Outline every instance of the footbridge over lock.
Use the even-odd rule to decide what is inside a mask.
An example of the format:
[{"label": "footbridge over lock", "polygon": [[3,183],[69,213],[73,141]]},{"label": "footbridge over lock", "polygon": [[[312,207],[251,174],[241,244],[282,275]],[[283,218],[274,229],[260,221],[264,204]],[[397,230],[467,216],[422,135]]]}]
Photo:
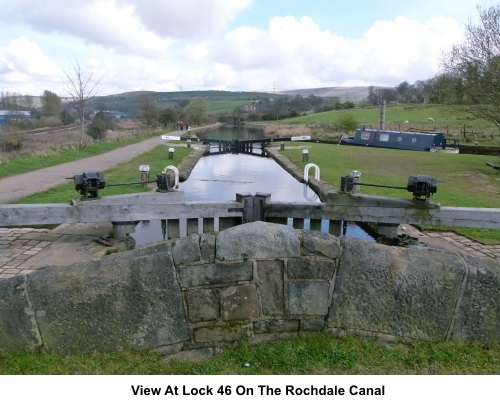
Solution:
[{"label": "footbridge over lock", "polygon": [[308,141],[312,138],[309,136],[301,136],[273,138],[267,137],[262,138],[241,140],[239,139],[224,139],[201,137],[192,137],[168,136],[161,136],[165,140],[176,140],[185,141],[189,148],[193,142],[201,142],[202,144],[209,145],[209,154],[223,154],[228,153],[239,154],[237,153],[252,154],[262,156],[267,156],[266,148],[274,143],[279,141],[282,149],[284,148],[284,141]]},{"label": "footbridge over lock", "polygon": [[307,221],[310,230],[321,230],[337,236],[342,234],[342,221],[377,224],[381,234],[391,237],[399,224],[405,223],[419,225],[437,225],[494,229],[500,228],[500,209],[459,207],[443,207],[431,201],[421,201],[391,198],[341,191],[328,192],[323,202],[285,202],[273,201],[270,193],[237,193],[233,201],[186,201],[183,191],[170,190],[163,192],[150,192],[83,199],[76,199],[67,204],[0,204],[0,226],[26,226],[56,224],[111,222],[113,226],[113,238],[120,239],[135,231],[135,226],[141,221],[160,220],[164,239],[181,237],[193,234],[200,234],[223,230],[237,225],[257,221],[262,221],[283,224],[290,224],[297,229],[303,229]]}]

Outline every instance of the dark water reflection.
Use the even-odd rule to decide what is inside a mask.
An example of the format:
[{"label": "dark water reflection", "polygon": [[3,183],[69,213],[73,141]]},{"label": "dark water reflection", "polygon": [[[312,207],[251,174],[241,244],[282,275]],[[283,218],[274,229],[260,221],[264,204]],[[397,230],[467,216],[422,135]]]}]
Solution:
[{"label": "dark water reflection", "polygon": [[241,126],[222,126],[216,129],[199,136],[201,138],[224,140],[231,140],[235,139],[240,140],[257,140],[265,138],[264,132],[262,128],[255,127]]},{"label": "dark water reflection", "polygon": [[[319,203],[319,198],[310,188],[295,179],[271,158],[242,154],[223,154],[221,155],[209,155],[200,159],[186,182],[180,184],[179,190],[184,192],[186,201],[234,201],[237,193],[249,193],[254,194],[258,192],[271,194],[271,201],[290,202],[300,202]],[[136,232],[132,235],[139,244],[162,240],[160,221],[152,221],[148,223],[141,223],[137,225]],[[347,236],[371,240],[374,239],[355,224],[348,224],[347,231]],[[323,220],[322,229],[326,233],[328,229],[328,222]],[[305,228],[309,226],[308,221],[305,221]]]}]

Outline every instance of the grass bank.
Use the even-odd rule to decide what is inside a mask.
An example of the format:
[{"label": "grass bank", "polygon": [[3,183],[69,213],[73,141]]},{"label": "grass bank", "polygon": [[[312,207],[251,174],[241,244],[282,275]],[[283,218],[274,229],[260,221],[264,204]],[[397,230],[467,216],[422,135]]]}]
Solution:
[{"label": "grass bank", "polygon": [[[341,177],[347,175],[353,170],[361,171],[361,181],[366,183],[402,187],[406,187],[408,175],[425,175],[439,179],[437,193],[430,199],[444,206],[493,208],[500,208],[500,172],[486,165],[486,162],[493,160],[491,156],[422,152],[376,148],[367,148],[341,145],[309,143],[299,144],[291,142],[285,144],[285,151],[281,152],[299,167],[304,168],[307,163],[315,163],[320,167],[321,178],[339,189]],[[482,243],[500,243],[500,230],[490,230],[467,228],[453,229]],[[361,186],[362,193],[398,198],[411,198],[411,194],[404,190],[400,190],[365,186]],[[303,162],[302,151],[305,147],[309,150],[309,162]]]},{"label": "grass bank", "polygon": [[62,148],[57,150],[43,150],[29,154],[20,157],[0,159],[0,178],[3,177],[24,173],[81,159],[103,153],[132,144],[138,143],[145,140],[159,135],[161,133],[150,133],[113,140],[105,141],[87,146],[83,148],[75,147]]},{"label": "grass bank", "polygon": [[[478,119],[466,114],[457,107],[444,105],[420,104],[407,104],[403,105],[396,105],[386,106],[385,123],[387,129],[404,130],[411,128],[418,130],[436,130],[444,132],[448,135],[458,134],[462,133],[465,127],[466,132],[476,132],[478,137],[482,139],[483,135],[499,134],[494,125],[483,119]],[[346,110],[335,110],[325,112],[317,113],[279,121],[285,124],[302,124],[313,125],[317,123],[333,123],[338,122],[340,117],[346,113]],[[352,113],[359,125],[372,125],[378,129],[380,118],[380,107],[372,107],[370,108],[358,108],[347,111]],[[428,120],[432,117],[432,121]]]},{"label": "grass bank", "polygon": [[0,353],[0,374],[7,375],[197,375],[327,375],[331,374],[368,375],[421,375],[425,374],[446,375],[485,375],[500,374],[500,345],[486,346],[446,342],[417,342],[409,344],[382,344],[371,340],[359,339],[353,337],[335,338],[319,334],[250,346],[241,342],[207,361],[198,363],[182,362],[165,363],[159,354],[151,352],[123,351],[118,353],[108,353],[64,356],[41,352],[20,351],[8,354]]},{"label": "grass bank", "polygon": [[[106,185],[129,182],[136,182],[140,181],[140,173],[138,170],[139,165],[150,165],[150,180],[155,180],[157,175],[168,165],[178,166],[193,149],[185,147],[185,142],[178,142],[173,145],[175,145],[175,151],[173,159],[168,159],[168,150],[173,144],[163,144],[153,149],[126,162],[122,163],[104,171],[106,181]],[[16,203],[25,204],[34,203],[68,203],[73,199],[79,198],[81,196],[75,191],[73,179],[42,192],[36,193],[14,202]],[[112,187],[106,187],[99,192],[99,196],[106,196],[150,191],[157,186],[153,183],[148,185],[128,185]]]}]

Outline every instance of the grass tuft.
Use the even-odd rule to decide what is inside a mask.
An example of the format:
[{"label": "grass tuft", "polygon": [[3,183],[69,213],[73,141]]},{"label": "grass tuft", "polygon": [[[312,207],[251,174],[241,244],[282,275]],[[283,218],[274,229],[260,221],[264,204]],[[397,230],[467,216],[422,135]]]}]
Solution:
[{"label": "grass tuft", "polygon": [[352,337],[336,338],[320,334],[312,334],[301,337],[296,337],[276,342],[254,345],[242,342],[230,346],[220,354],[204,362],[165,362],[159,354],[148,351],[125,350],[118,353],[96,353],[66,356],[40,351],[21,350],[10,353],[0,353],[0,374],[11,375],[42,374],[47,375],[311,375],[349,374],[354,375],[420,375],[424,374],[447,375],[483,375],[500,374],[500,345],[483,345],[452,342],[416,342],[409,344],[383,344],[376,341]]}]

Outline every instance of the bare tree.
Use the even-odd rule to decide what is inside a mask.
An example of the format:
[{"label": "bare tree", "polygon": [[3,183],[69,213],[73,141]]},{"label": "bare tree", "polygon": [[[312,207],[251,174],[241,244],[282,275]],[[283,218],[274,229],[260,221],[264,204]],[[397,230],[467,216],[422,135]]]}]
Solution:
[{"label": "bare tree", "polygon": [[84,129],[85,107],[87,103],[95,97],[96,97],[99,92],[99,86],[102,78],[95,81],[93,71],[89,75],[83,71],[79,63],[78,59],[75,59],[72,65],[73,68],[72,75],[63,70],[66,77],[67,81],[64,85],[64,89],[72,99],[72,101],[76,108],[81,127],[82,139],[85,133]]},{"label": "bare tree", "polygon": [[152,129],[158,125],[159,112],[154,100],[148,97],[141,100],[140,107],[140,116],[142,124],[146,126],[148,129]]},{"label": "bare tree", "polygon": [[463,91],[462,107],[474,117],[486,119],[493,123],[500,129],[500,4],[487,9],[477,8],[479,15],[479,22],[476,26],[470,22],[466,25],[465,39],[463,43],[452,47],[450,51],[443,54],[442,59],[442,64],[446,72],[461,79]]}]

